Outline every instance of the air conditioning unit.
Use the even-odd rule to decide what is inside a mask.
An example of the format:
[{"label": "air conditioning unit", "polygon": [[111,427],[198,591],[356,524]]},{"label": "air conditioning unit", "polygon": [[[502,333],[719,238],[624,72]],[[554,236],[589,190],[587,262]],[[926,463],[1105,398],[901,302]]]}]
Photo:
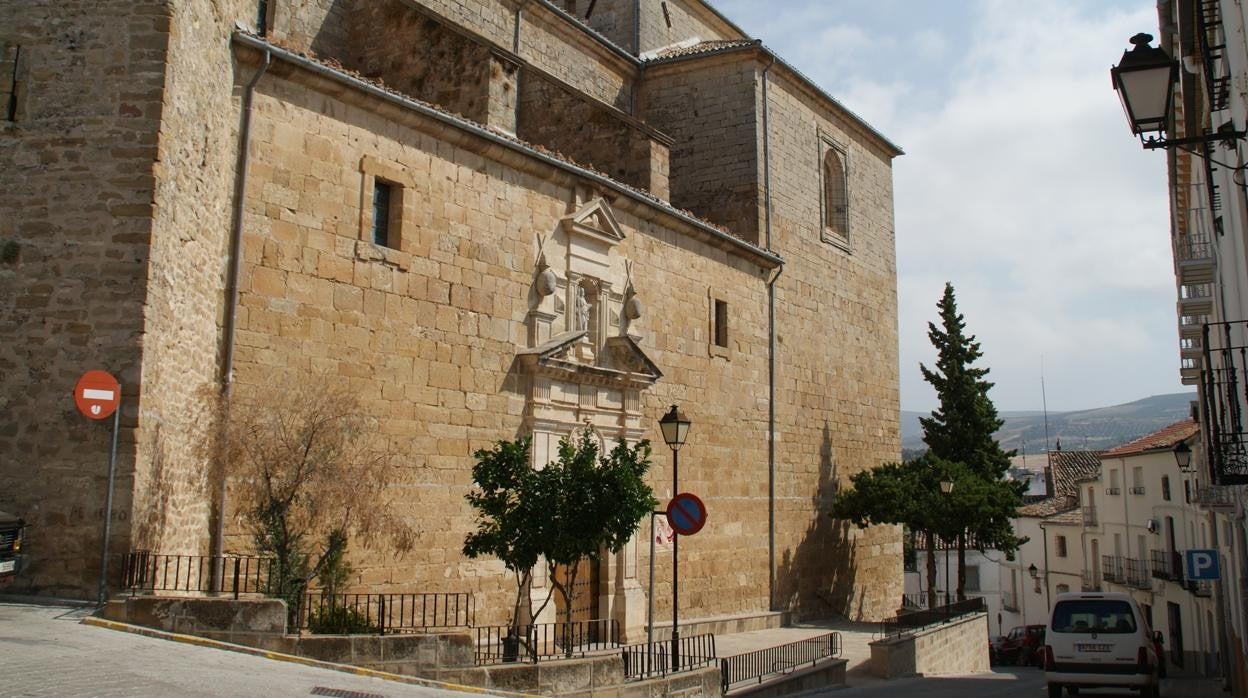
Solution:
[{"label": "air conditioning unit", "polygon": [[1158,533],[1160,529],[1160,523],[1155,519],[1149,519],[1146,523],[1147,530],[1151,533]]}]

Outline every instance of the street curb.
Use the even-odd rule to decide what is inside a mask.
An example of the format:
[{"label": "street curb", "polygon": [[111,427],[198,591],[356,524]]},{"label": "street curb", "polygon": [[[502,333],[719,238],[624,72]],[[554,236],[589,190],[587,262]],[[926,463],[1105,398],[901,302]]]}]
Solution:
[{"label": "street curb", "polygon": [[181,643],[222,650],[307,666],[430,688],[486,695],[536,698],[536,694],[496,691],[480,687],[443,682],[387,672],[357,666],[335,663],[282,653],[196,636],[175,633],[93,617],[86,617],[78,621],[82,624]]}]

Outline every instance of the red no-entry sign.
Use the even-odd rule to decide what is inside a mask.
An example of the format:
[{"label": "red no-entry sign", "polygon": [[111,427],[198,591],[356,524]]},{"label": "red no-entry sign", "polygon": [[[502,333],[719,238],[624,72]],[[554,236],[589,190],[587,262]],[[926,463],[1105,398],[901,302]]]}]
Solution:
[{"label": "red no-entry sign", "polygon": [[99,370],[93,370],[85,373],[78,379],[74,389],[74,398],[76,406],[81,413],[91,419],[102,420],[112,415],[119,405],[120,399],[120,392],[118,380],[107,372]]},{"label": "red no-entry sign", "polygon": [[706,508],[702,501],[697,496],[690,493],[681,493],[673,497],[668,506],[666,512],[669,523],[678,535],[693,535],[700,531],[706,522],[707,516]]}]

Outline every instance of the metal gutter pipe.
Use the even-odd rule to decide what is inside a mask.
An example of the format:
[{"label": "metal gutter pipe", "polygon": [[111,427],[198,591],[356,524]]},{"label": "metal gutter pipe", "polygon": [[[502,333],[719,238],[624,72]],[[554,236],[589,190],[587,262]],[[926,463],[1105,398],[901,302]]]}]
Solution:
[{"label": "metal gutter pipe", "polygon": [[[232,391],[236,325],[242,260],[241,249],[245,199],[248,176],[250,131],[253,96],[256,85],[271,64],[271,51],[264,49],[262,63],[247,85],[243,93],[234,197],[234,208],[229,249],[229,263],[226,287],[228,299],[224,322],[222,380],[223,403],[228,411],[228,399]],[[212,543],[212,555],[217,558],[223,557],[224,541],[226,495],[227,491],[225,474],[223,468],[217,490],[217,517]]]},{"label": "metal gutter pipe", "polygon": [[[768,526],[769,610],[777,610],[776,587],[776,549],[775,454],[776,432],[775,390],[776,378],[776,330],[775,283],[783,272],[783,264],[767,283],[768,313]],[[768,73],[775,63],[774,57],[762,73],[762,103],[764,206],[765,249],[771,253],[772,239],[772,204],[770,186],[769,98],[768,93]]]}]

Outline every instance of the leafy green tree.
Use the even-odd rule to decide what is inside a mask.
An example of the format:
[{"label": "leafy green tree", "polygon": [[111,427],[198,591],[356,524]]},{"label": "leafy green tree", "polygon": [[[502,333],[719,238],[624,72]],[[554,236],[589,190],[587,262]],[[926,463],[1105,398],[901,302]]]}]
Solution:
[{"label": "leafy green tree", "polygon": [[517,589],[509,624],[512,638],[516,636],[519,626],[528,624],[532,616],[527,598],[533,571],[543,551],[542,537],[546,522],[545,501],[540,497],[536,471],[530,466],[530,438],[513,441],[500,441],[492,449],[479,449],[474,455],[477,461],[472,472],[476,488],[464,496],[477,514],[477,529],[466,537],[463,549],[465,555],[471,558],[490,556],[498,558],[515,577]]},{"label": "leafy green tree", "polygon": [[981,548],[990,547],[1001,550],[1012,556],[1022,542],[1012,534],[1011,520],[1016,517],[1024,487],[1003,479],[1009,467],[1013,451],[1004,451],[994,436],[1003,423],[987,393],[994,385],[985,379],[990,369],[973,366],[983,356],[980,344],[973,335],[967,335],[965,319],[958,311],[953,286],[947,282],[938,307],[941,326],[929,322],[928,337],[939,355],[934,369],[919,364],[924,379],[936,390],[940,405],[929,417],[920,419],[925,442],[933,455],[943,461],[965,466],[963,477],[955,479],[955,487],[950,497],[950,514],[958,528],[954,533],[958,546],[958,598],[964,598],[966,538],[969,533]]},{"label": "leafy green tree", "polygon": [[950,515],[952,500],[942,494],[939,483],[943,479],[957,476],[958,465],[943,461],[928,452],[921,456],[898,463],[888,463],[874,469],[861,471],[850,476],[851,487],[839,490],[832,504],[832,516],[850,521],[859,527],[884,524],[901,524],[908,530],[925,533],[927,560],[925,572],[929,606],[935,606],[935,582],[936,578],[935,545],[936,536],[953,537],[958,527]]},{"label": "leafy green tree", "polygon": [[[465,537],[464,552],[468,557],[495,556],[517,576],[517,597],[510,623],[513,637],[524,622],[540,613],[557,589],[567,609],[581,561],[598,559],[603,551],[618,553],[635,533],[641,520],[658,505],[644,478],[651,464],[648,440],[629,447],[622,439],[610,452],[601,455],[596,440],[586,432],[576,441],[561,439],[556,460],[535,471],[529,465],[530,440],[501,441],[492,449],[477,451],[473,474],[476,488],[465,496],[477,513],[477,530]],[[532,570],[543,557],[553,586],[538,611],[532,612],[526,601]],[[562,578],[557,573],[561,566],[565,572]]]}]

